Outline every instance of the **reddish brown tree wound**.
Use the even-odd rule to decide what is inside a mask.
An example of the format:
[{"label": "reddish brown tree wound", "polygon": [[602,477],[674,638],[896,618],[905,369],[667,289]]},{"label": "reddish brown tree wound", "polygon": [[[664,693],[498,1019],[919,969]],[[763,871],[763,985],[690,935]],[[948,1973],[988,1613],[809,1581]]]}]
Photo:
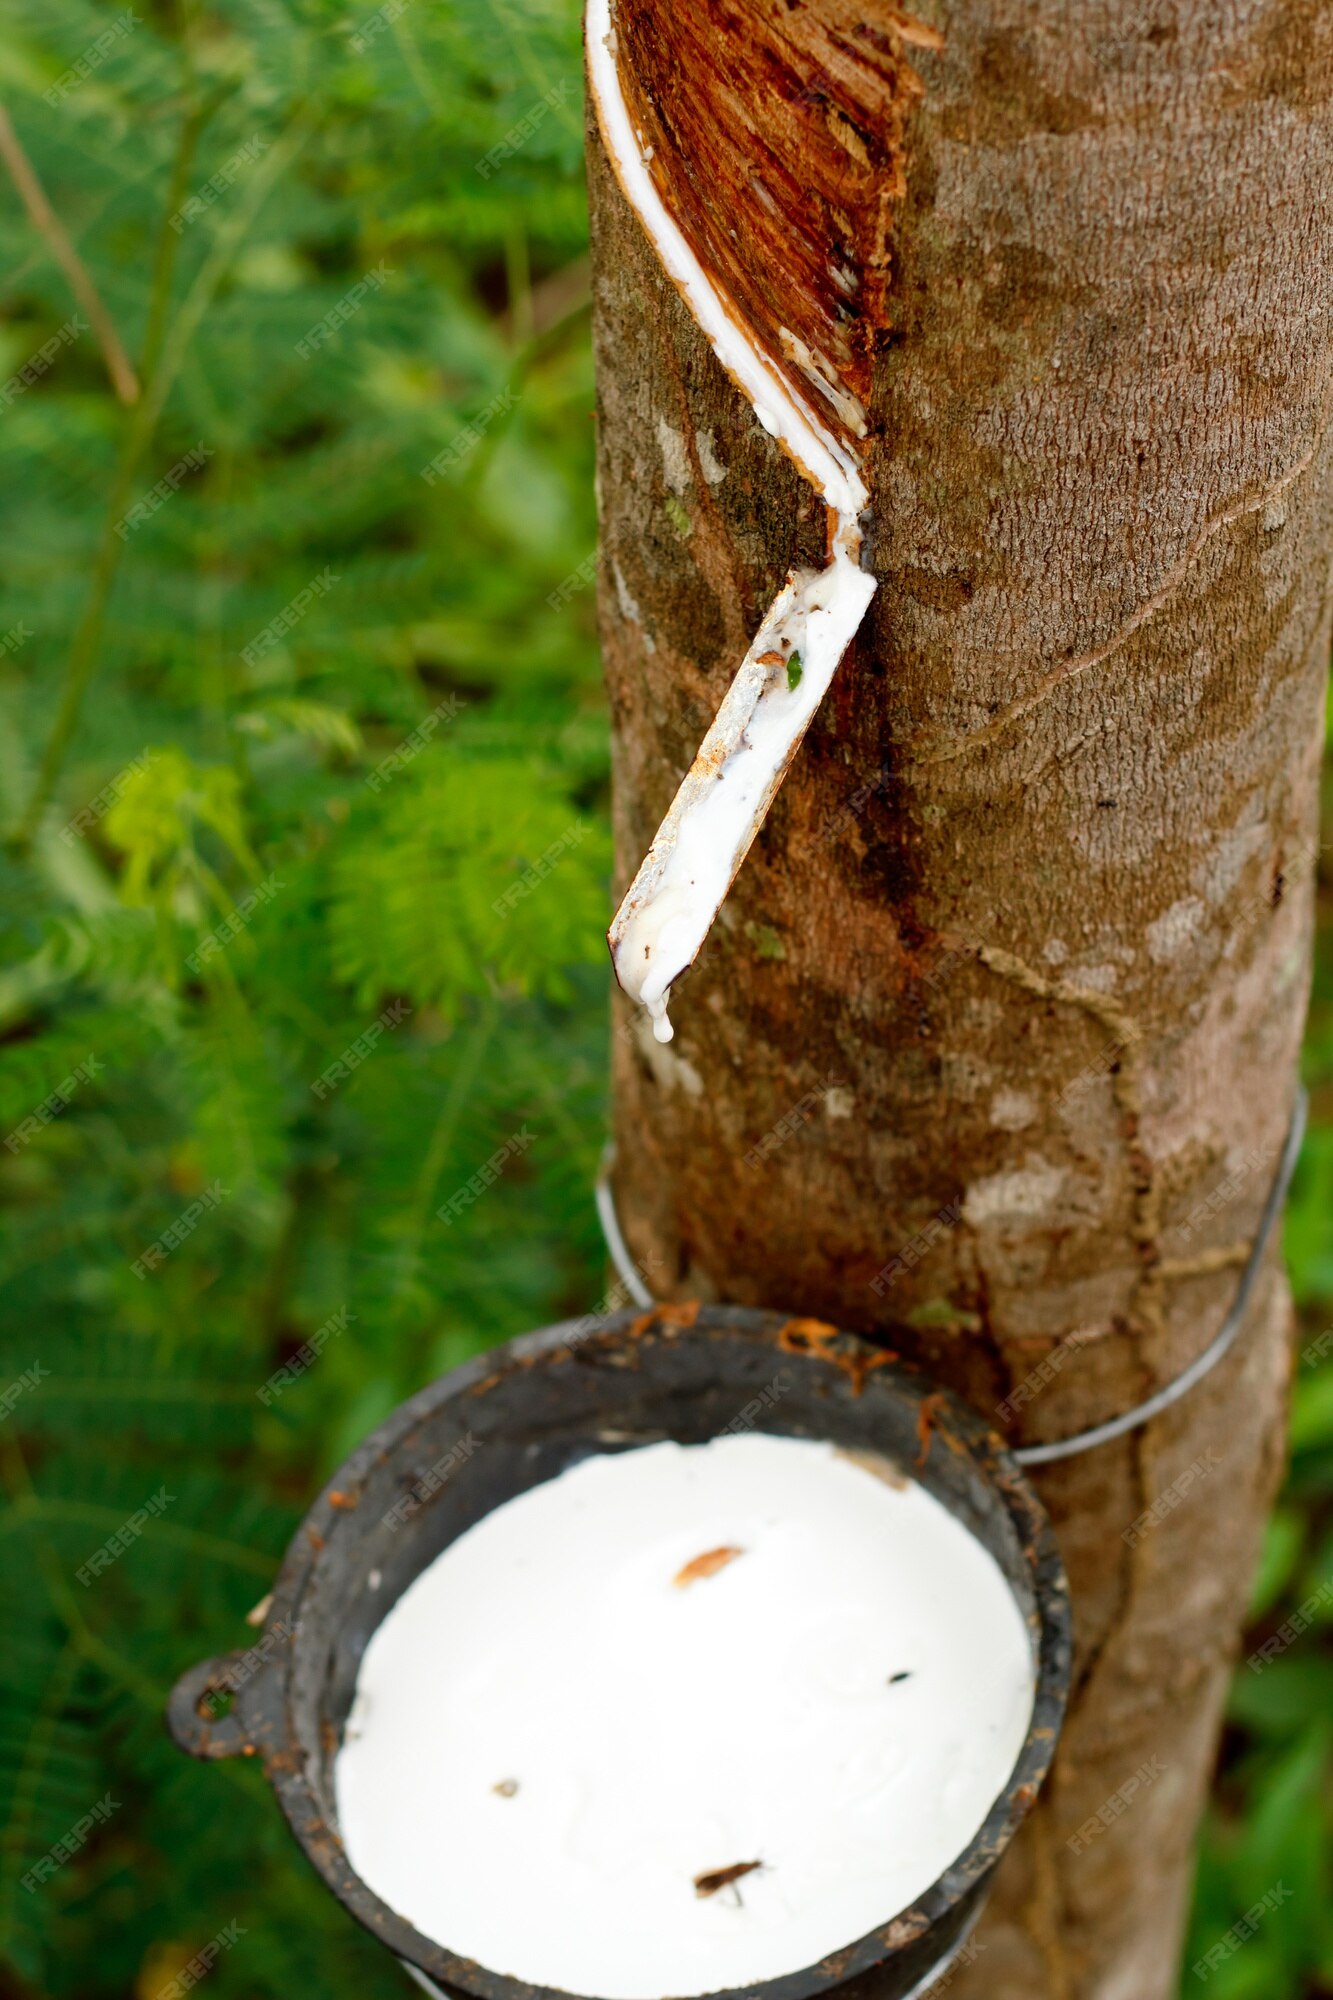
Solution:
[{"label": "reddish brown tree wound", "polygon": [[843,439],[863,436],[876,337],[887,326],[892,209],[906,190],[905,127],[908,110],[923,88],[908,51],[942,46],[938,32],[890,6],[868,13],[848,0],[720,8],[705,0],[655,0],[653,5],[621,7],[617,14],[618,65],[627,102],[650,155],[654,182],[716,287],[738,310],[801,399]]}]

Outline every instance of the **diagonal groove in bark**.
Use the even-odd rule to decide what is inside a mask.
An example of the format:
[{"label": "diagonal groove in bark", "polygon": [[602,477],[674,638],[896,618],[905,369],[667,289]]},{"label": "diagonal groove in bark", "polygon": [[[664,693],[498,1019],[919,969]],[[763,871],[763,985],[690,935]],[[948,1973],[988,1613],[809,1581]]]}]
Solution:
[{"label": "diagonal groove in bark", "polygon": [[[745,301],[754,266],[765,274],[764,227],[751,183],[732,207],[726,235],[742,262],[727,278],[708,268],[704,243],[711,232],[692,215],[689,191],[699,149],[687,142],[680,157],[653,123],[650,78],[663,90],[680,32],[639,52],[645,76],[621,65],[638,26],[654,19],[652,7],[615,9],[612,0],[589,0],[585,20],[588,91],[607,156],[661,263],[721,363],[750,402],[757,419],[791,457],[826,507],[827,560],[819,570],[792,569],[774,597],[608,931],[613,966],[623,989],[647,1008],[659,1043],[674,1038],[667,1006],[672,985],[693,964],[878,586],[862,559],[869,492],[862,477],[863,408],[833,362],[813,353],[810,380],[800,389],[789,376],[790,353]],[[749,46],[749,38],[715,37],[705,1],[692,81],[695,95],[728,54]],[[831,220],[817,236],[816,266],[822,273],[839,259],[841,232]],[[755,19],[759,61],[776,59],[777,26]],[[890,104],[903,74],[892,69],[887,83]]]},{"label": "diagonal groove in bark", "polygon": [[1296,461],[1268,484],[1223,508],[1208,521],[1169,570],[1160,585],[1122,624],[1108,640],[1048,671],[1029,692],[1013,701],[981,729],[959,737],[940,739],[928,747],[905,757],[902,769],[905,776],[922,767],[951,762],[988,745],[1071,680],[1106,662],[1159,612],[1189,576],[1200,555],[1216,535],[1268,505],[1298,481],[1315,463],[1326,437],[1333,410],[1333,372],[1322,394],[1314,437]]}]

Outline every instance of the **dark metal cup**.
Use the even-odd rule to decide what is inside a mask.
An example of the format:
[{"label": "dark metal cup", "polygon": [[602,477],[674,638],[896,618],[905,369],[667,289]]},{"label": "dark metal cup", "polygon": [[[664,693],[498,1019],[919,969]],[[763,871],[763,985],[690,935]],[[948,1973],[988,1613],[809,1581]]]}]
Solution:
[{"label": "dark metal cup", "polygon": [[910,1908],[810,1967],[709,2000],[796,2000],[836,1991],[842,2000],[910,2000],[946,1968],[978,1913],[998,1863],[1035,1798],[1053,1757],[1068,1689],[1071,1644],[1068,1587],[1045,1514],[1021,1470],[980,1417],[925,1376],[859,1339],[813,1322],[739,1308],[674,1306],[555,1325],[485,1354],[420,1391],[382,1424],[337,1472],[296,1532],[279,1574],[260,1638],[247,1650],[204,1661],[180,1678],[168,1702],[168,1726],[179,1747],[200,1758],[258,1755],[299,1843],[336,1897],[420,1979],[464,2000],[570,2000],[570,1996],[492,1971],[425,1937],[377,1896],[349,1865],[337,1827],[333,1769],[367,1641],[399,1597],[447,1545],[494,1508],[589,1455],[668,1439],[695,1444],[738,1429],[820,1439],[885,1458],[919,1482],[982,1542],[1002,1570],[1032,1636],[1036,1699],[1025,1742],[1009,1780],[971,1844]]}]

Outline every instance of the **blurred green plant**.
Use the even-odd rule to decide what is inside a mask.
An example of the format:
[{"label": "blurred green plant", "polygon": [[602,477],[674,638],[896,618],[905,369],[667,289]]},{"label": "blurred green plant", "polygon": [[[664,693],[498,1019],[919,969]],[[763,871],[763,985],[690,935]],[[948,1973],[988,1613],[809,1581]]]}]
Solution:
[{"label": "blurred green plant", "polygon": [[[1333,892],[1321,869],[1318,886],[1315,979],[1304,1066],[1311,1097],[1311,1124],[1288,1210],[1284,1241],[1300,1319],[1292,1384],[1291,1463],[1283,1498],[1271,1519],[1251,1605],[1251,1624],[1231,1694],[1222,1765],[1203,1840],[1181,1992],[1207,1991],[1223,2000],[1295,2000],[1333,1994]],[[1325,846],[1333,819],[1333,788],[1326,779],[1323,818]],[[1245,1923],[1281,1885],[1288,1899]]]},{"label": "blurred green plant", "polygon": [[[10,474],[0,495],[5,597],[0,627],[0,1139],[2,1342],[0,1445],[5,1646],[0,1649],[0,1951],[15,1995],[155,1998],[201,1946],[236,1922],[246,1934],[208,1976],[216,1997],[402,1993],[403,1976],[315,1882],[253,1769],[192,1766],[163,1737],[163,1697],[182,1665],[238,1642],[316,1483],[379,1418],[430,1375],[501,1337],[586,1306],[604,1287],[589,1190],[604,1124],[607,739],[592,633],[592,425],[577,9],[570,0],[138,0],[138,6],[0,0],[0,93],[10,118],[0,182],[0,441]],[[1237,1681],[1226,1766],[1205,1848],[1189,1967],[1282,1877],[1297,1894],[1208,1984],[1225,1997],[1333,1992],[1328,1906],[1330,1639],[1327,1613],[1279,1661]],[[1333,1570],[1333,1379],[1323,1355],[1299,1374],[1294,1474],[1271,1533],[1252,1644],[1270,1636]],[[1309,1063],[1317,1116],[1288,1229],[1309,1347],[1333,1317],[1333,976],[1325,932]],[[165,1481],[173,1503],[107,1573],[80,1587],[76,1567]],[[534,1142],[450,1229],[435,1212],[522,1125]],[[354,1317],[280,1399],[260,1402],[267,1378],[340,1309]],[[142,1250],[215,1183],[226,1191],[157,1270],[134,1274]],[[109,1792],[116,1807],[88,1842],[31,1890],[22,1879]],[[311,1088],[381,1016],[399,1021],[334,1090]]]},{"label": "blurred green plant", "polygon": [[[5,603],[0,651],[0,1034],[0,1183],[5,1197],[3,1379],[27,1404],[0,1425],[7,1642],[0,1660],[0,1947],[16,1993],[152,1996],[233,1919],[246,1933],[209,1976],[217,1996],[401,1992],[402,1975],[314,1882],[250,1771],[196,1770],[164,1740],[162,1697],[181,1665],[240,1636],[312,1488],[368,1427],[428,1376],[491,1341],[585,1305],[602,1289],[602,1255],[588,1192],[604,1126],[607,739],[592,632],[592,591],[547,604],[595,543],[578,16],[564,0],[369,7],[304,0],[24,8],[6,0],[0,79],[17,153],[56,217],[138,380],[134,401],[69,283],[68,261],[0,164],[0,427]],[[174,1503],[86,1590],[74,1569],[165,1481]],[[452,1229],[434,1211],[521,1125],[534,1141]],[[258,1389],[342,1305],[348,1332],[271,1408]],[[21,1879],[109,1789],[118,1808],[85,1846],[34,1889]],[[213,1183],[227,1192],[154,1272],[131,1265]],[[334,1092],[311,1086],[396,1001],[403,1016]]]}]

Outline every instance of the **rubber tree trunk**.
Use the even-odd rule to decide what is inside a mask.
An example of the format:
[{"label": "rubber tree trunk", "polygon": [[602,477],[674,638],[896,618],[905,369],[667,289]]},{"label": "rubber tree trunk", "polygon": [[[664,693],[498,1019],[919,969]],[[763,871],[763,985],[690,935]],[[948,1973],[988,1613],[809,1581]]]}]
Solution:
[{"label": "rubber tree trunk", "polygon": [[[868,357],[877,598],[704,952],[672,1002],[678,1040],[661,1049],[617,999],[615,1189],[628,1239],[660,1295],[768,1304],[876,1333],[959,1388],[1018,1442],[1060,1436],[1129,1407],[1198,1353],[1225,1312],[1291,1113],[1308,979],[1322,702],[1329,643],[1333,12],[1315,0],[921,1],[944,48],[908,47],[921,89],[900,95],[893,129],[857,130],[825,74],[808,76],[796,108],[878,164],[855,198],[883,203],[883,319]],[[1076,1689],[1053,1781],[1006,1870],[956,2000],[1160,2000],[1174,1991],[1196,1829],[1264,1517],[1281,1467],[1290,1306],[1274,1259],[1231,1359],[1160,1422],[1037,1476],[1071,1571],[1078,1632]],[[711,357],[618,189],[594,135],[591,142],[602,521],[601,622],[614,729],[618,893],[634,870],[788,564],[823,561],[823,511]],[[693,0],[687,15],[661,0],[620,0],[641,100],[677,118],[770,32],[764,0]],[[726,137],[696,183],[725,216],[761,199],[742,171],[774,72],[750,61],[754,99],[723,94],[697,129]],[[803,264],[743,255],[755,318],[801,326]],[[847,18],[891,39],[903,17],[884,0],[866,0]]]}]

